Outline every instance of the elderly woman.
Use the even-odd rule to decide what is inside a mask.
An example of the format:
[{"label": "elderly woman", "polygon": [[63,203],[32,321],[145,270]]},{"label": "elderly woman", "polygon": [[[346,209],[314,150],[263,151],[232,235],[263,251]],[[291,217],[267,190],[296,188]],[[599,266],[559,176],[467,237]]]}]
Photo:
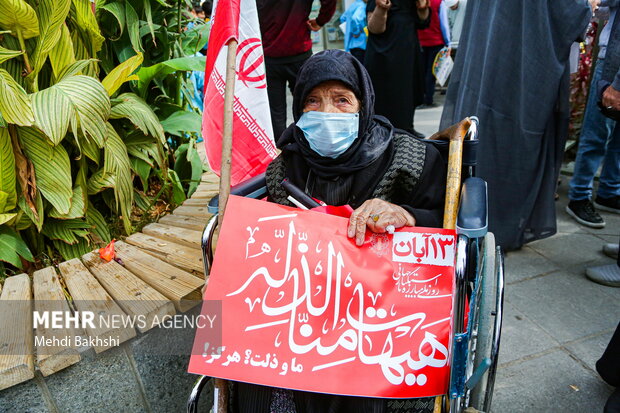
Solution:
[{"label": "elderly woman", "polygon": [[[271,201],[290,206],[286,193],[280,183],[286,178],[309,195],[331,205],[351,205],[355,210],[349,221],[348,236],[355,239],[357,245],[362,245],[367,226],[373,232],[385,232],[388,225],[441,227],[446,174],[445,165],[440,155],[434,147],[392,126],[387,119],[374,115],[374,93],[369,76],[362,64],[350,54],[337,50],[327,50],[311,57],[300,70],[294,93],[293,110],[295,123],[286,129],[277,143],[282,152],[269,166],[266,173],[269,197]],[[426,411],[424,404],[432,406],[432,399],[418,399],[410,405],[416,409],[392,409],[387,400],[356,397],[338,396],[275,389],[243,383],[239,383],[235,392],[234,405],[237,412],[277,413],[304,412],[355,412]]]}]

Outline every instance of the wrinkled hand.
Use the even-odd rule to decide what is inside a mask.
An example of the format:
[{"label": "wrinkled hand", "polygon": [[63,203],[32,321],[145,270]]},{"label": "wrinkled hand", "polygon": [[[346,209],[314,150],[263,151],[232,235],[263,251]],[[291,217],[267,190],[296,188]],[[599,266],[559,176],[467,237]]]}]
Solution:
[{"label": "wrinkled hand", "polygon": [[357,246],[361,246],[364,242],[366,227],[373,232],[378,233],[385,233],[388,226],[391,225],[395,228],[399,228],[405,226],[415,226],[415,218],[407,211],[403,208],[399,206],[377,198],[366,201],[358,208],[354,211],[349,220],[348,233],[348,238],[355,238]]},{"label": "wrinkled hand", "polygon": [[316,19],[311,19],[307,21],[307,24],[310,30],[315,31],[315,32],[320,30],[321,28],[321,27],[316,21]]},{"label": "wrinkled hand", "polygon": [[[416,5],[418,10],[421,10],[426,9],[430,7],[430,0],[416,0]],[[596,1],[598,0],[594,0],[592,1]]]},{"label": "wrinkled hand", "polygon": [[390,0],[377,0],[376,2],[376,6],[379,8],[388,10],[390,9],[392,5]]},{"label": "wrinkled hand", "polygon": [[616,110],[620,110],[620,91],[616,90],[611,85],[604,90],[602,97],[602,104],[607,107]]}]

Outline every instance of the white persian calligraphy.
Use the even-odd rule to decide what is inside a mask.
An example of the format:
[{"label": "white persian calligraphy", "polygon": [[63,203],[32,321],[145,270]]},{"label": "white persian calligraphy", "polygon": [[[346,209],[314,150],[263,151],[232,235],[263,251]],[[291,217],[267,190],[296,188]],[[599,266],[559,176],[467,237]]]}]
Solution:
[{"label": "white persian calligraphy", "polygon": [[[323,246],[315,233],[306,229],[298,232],[291,214],[260,218],[256,224],[247,227],[248,237],[245,243],[245,260],[249,263],[261,256],[259,261],[266,264],[255,266],[241,286],[228,293],[227,297],[239,296],[251,314],[259,313],[268,322],[245,326],[245,332],[257,330],[273,331],[274,348],[287,348],[294,356],[282,357],[281,353],[271,352],[259,354],[248,348],[243,352],[244,358],[236,351],[226,355],[215,356],[211,362],[221,360],[222,366],[242,363],[250,367],[274,369],[280,375],[303,372],[305,366],[296,360],[307,354],[320,355],[325,362],[309,366],[311,371],[323,370],[357,361],[369,366],[378,366],[386,381],[393,385],[425,385],[427,377],[418,370],[430,367],[444,367],[448,362],[448,349],[433,333],[422,328],[438,324],[448,324],[449,320],[429,320],[425,311],[399,313],[394,304],[388,302],[382,288],[393,288],[394,284],[398,292],[415,298],[450,298],[437,287],[441,275],[419,277],[415,269],[400,264],[392,277],[392,283],[386,282],[371,288],[356,280],[355,272],[360,267],[346,262],[331,240],[323,239]],[[454,264],[454,236],[436,234],[396,233],[392,247],[393,261],[401,263],[426,263],[445,266]],[[270,221],[271,229],[261,231],[261,222]],[[261,289],[249,288],[260,282]],[[257,296],[249,291],[262,291]],[[382,240],[380,251],[387,244]]]}]

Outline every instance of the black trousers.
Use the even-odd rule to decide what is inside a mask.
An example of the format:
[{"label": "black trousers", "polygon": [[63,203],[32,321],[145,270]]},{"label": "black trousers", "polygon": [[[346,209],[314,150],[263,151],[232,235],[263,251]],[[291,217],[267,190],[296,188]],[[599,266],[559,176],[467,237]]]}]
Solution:
[{"label": "black trousers", "polygon": [[267,57],[265,61],[266,66],[267,86],[268,98],[270,107],[272,124],[276,141],[286,128],[287,111],[286,98],[286,90],[287,84],[292,94],[294,89],[298,72],[305,61],[311,56],[311,52],[288,58],[271,58]]},{"label": "black trousers", "polygon": [[424,83],[425,87],[424,98],[424,104],[429,105],[433,104],[433,95],[434,97],[436,79],[432,72],[433,63],[437,54],[443,47],[443,45],[436,46],[422,47],[422,55],[424,70]]}]

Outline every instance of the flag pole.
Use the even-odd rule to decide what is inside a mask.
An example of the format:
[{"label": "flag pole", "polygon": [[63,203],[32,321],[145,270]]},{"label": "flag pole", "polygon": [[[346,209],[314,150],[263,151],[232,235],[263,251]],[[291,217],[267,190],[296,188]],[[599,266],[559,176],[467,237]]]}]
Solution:
[{"label": "flag pole", "polygon": [[[224,110],[221,163],[221,170],[219,192],[218,225],[220,229],[230,193],[231,171],[232,145],[233,119],[233,110],[235,83],[236,67],[236,54],[238,43],[236,39],[231,39],[228,44],[226,67],[226,80],[224,98]],[[226,380],[216,378],[214,383],[217,397],[217,413],[226,413],[228,409],[228,384]]]}]

